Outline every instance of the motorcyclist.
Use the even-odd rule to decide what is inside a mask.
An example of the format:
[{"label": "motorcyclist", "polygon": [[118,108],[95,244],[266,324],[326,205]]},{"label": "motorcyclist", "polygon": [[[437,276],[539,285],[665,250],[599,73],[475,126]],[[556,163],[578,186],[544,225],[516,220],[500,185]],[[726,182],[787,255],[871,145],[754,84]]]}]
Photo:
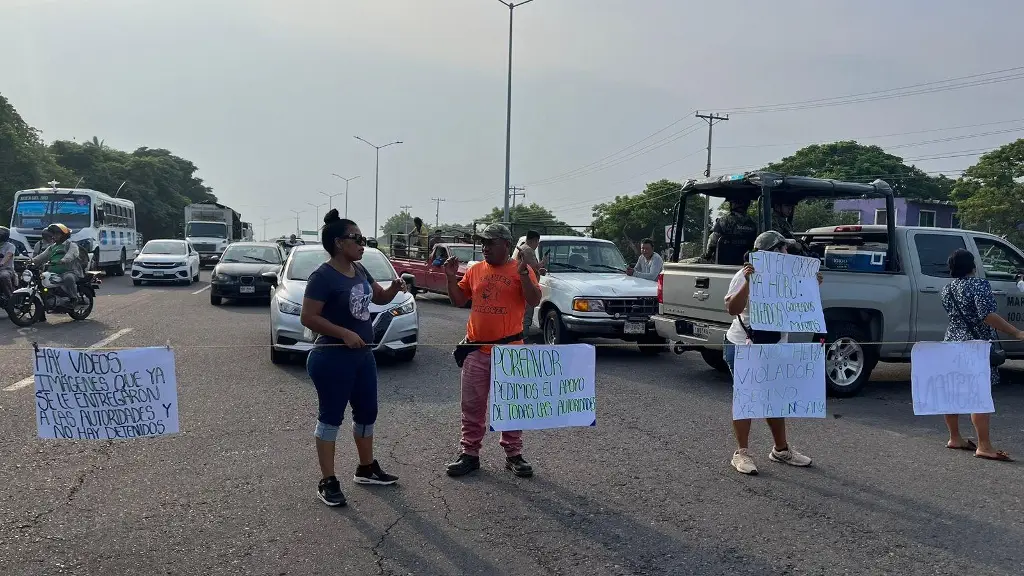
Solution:
[{"label": "motorcyclist", "polygon": [[71,230],[63,224],[55,223],[46,228],[51,234],[54,242],[40,254],[33,259],[33,264],[40,265],[45,263],[49,264],[49,272],[59,275],[61,285],[67,295],[76,303],[79,298],[77,281],[85,275],[79,255],[79,249],[78,244],[70,240]]},{"label": "motorcyclist", "polygon": [[16,247],[10,240],[10,231],[7,227],[0,226],[0,290],[5,299],[9,298],[13,292],[17,278],[14,266],[14,257],[16,253]]}]

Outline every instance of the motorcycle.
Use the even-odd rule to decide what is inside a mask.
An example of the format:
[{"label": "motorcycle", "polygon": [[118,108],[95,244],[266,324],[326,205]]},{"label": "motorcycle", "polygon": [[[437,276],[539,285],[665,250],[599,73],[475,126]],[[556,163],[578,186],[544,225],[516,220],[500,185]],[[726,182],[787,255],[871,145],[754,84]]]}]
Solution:
[{"label": "motorcycle", "polygon": [[[13,284],[13,288],[16,290],[19,286],[18,278],[19,280],[23,274],[30,259],[26,257],[16,256],[13,261],[15,275]],[[9,298],[0,291],[0,309],[7,311],[9,302]]]},{"label": "motorcycle", "polygon": [[85,320],[91,313],[94,305],[95,293],[100,287],[102,282],[99,277],[101,272],[89,271],[77,281],[78,300],[74,301],[62,288],[59,274],[49,272],[29,263],[21,274],[22,287],[15,290],[6,306],[7,313],[12,322],[19,327],[28,327],[42,320],[46,313],[67,313],[74,321]]}]

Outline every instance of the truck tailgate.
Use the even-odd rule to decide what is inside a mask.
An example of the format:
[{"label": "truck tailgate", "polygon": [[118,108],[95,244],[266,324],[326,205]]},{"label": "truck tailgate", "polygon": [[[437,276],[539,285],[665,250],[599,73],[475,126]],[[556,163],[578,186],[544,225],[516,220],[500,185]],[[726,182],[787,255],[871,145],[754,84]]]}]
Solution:
[{"label": "truck tailgate", "polygon": [[730,281],[739,268],[735,266],[713,265],[697,265],[678,263],[666,263],[663,270],[663,302],[660,308],[661,314],[690,318],[720,324],[730,324],[732,319],[725,309],[724,301]]}]

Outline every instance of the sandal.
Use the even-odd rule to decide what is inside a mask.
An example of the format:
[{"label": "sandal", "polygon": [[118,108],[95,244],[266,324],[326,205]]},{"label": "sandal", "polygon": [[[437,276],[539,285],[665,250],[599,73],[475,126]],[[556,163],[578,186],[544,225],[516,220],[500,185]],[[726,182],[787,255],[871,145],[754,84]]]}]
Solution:
[{"label": "sandal", "polygon": [[993,455],[989,455],[978,453],[975,454],[975,457],[978,458],[997,461],[1011,462],[1015,461],[1005,452],[1000,450],[1001,451],[996,451]]},{"label": "sandal", "polygon": [[970,439],[966,439],[964,445],[956,446],[947,443],[946,448],[954,450],[977,451],[977,447],[975,443]]}]

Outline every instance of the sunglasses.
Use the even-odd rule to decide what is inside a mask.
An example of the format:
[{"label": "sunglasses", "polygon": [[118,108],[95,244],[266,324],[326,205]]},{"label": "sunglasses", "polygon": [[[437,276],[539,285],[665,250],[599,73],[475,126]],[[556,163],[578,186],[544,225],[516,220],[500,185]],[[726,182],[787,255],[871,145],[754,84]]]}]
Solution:
[{"label": "sunglasses", "polygon": [[349,234],[347,235],[340,236],[340,239],[345,240],[351,240],[360,246],[366,246],[367,242],[367,238],[365,236],[357,234]]}]

